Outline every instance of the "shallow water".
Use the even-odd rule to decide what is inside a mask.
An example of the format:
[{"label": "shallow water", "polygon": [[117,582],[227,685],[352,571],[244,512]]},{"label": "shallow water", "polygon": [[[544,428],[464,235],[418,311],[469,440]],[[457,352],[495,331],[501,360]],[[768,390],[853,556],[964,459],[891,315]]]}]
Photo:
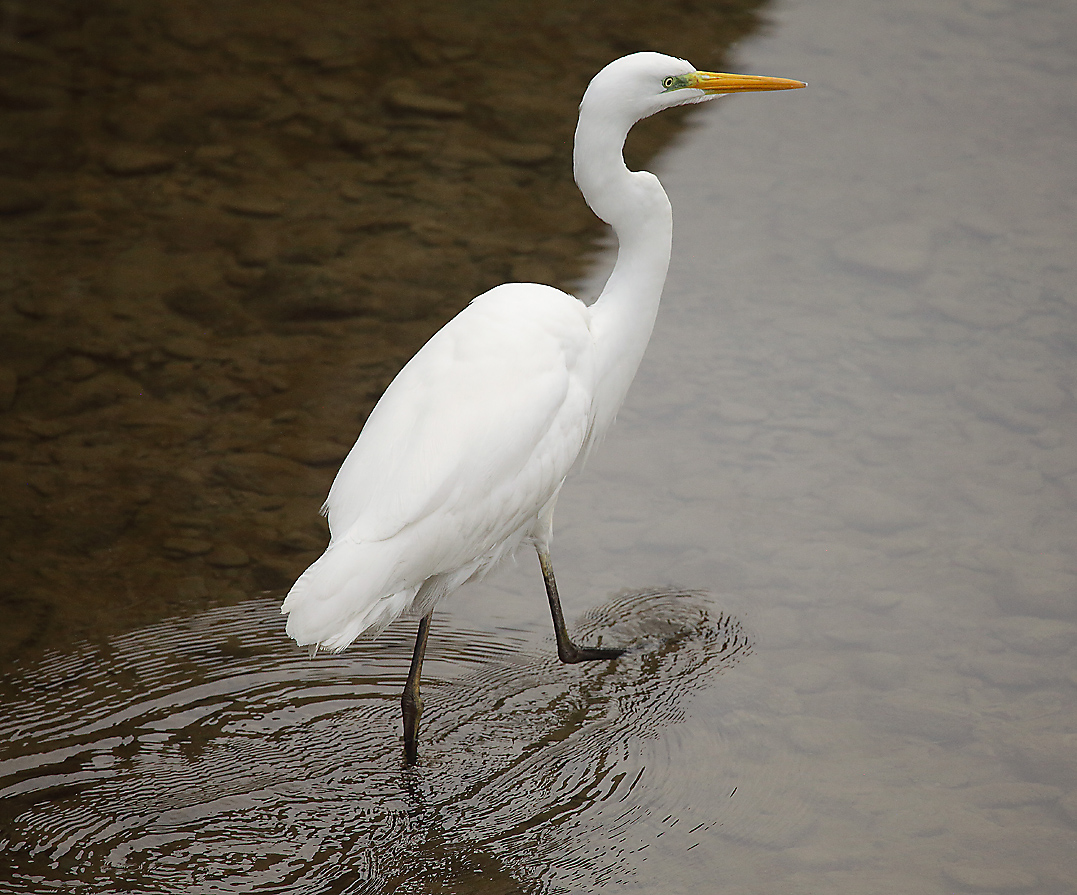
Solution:
[{"label": "shallow water", "polygon": [[[814,2],[779,6],[768,38],[740,47],[735,68],[808,80],[809,90],[727,100],[696,115],[692,131],[655,163],[676,209],[675,259],[654,340],[617,427],[560,501],[555,555],[567,614],[581,638],[635,644],[630,656],[609,666],[561,668],[555,661],[536,563],[529,555],[459,594],[436,615],[426,669],[422,764],[411,773],[400,767],[398,702],[413,633],[407,623],[342,655],[308,660],[284,639],[275,594],[251,598],[259,560],[233,566],[195,525],[170,552],[191,597],[177,616],[42,655],[21,649],[6,681],[0,858],[13,860],[12,890],[161,891],[584,891],[611,888],[660,893],[735,888],[751,892],[1072,892],[1077,873],[1077,572],[1073,557],[1077,487],[1074,110],[1072,17],[1061,3]],[[224,503],[237,532],[247,523],[282,530],[317,504],[317,481],[302,480],[311,496],[275,510],[262,478],[281,471],[215,459],[201,484],[223,501],[222,480],[248,484],[249,505]],[[193,612],[216,576],[236,582],[233,605]]]},{"label": "shallow water", "polygon": [[[410,657],[410,636],[398,630],[343,655],[310,662],[281,638],[277,598],[265,599],[155,626],[43,662],[23,678],[20,694],[9,699],[1,734],[15,756],[3,761],[5,854],[20,866],[13,885],[19,891],[102,891],[113,886],[158,891],[415,891],[533,890],[546,878],[571,884],[616,879],[630,867],[637,848],[635,822],[651,813],[649,789],[667,790],[642,757],[667,727],[681,719],[686,699],[752,650],[747,633],[729,616],[715,616],[703,595],[644,592],[609,601],[580,626],[583,636],[633,644],[631,652],[614,665],[582,676],[558,664],[546,642],[518,630],[434,624],[436,649],[428,665],[422,767],[402,768],[397,724],[400,684]],[[698,844],[717,815],[690,799],[662,821],[683,843]]]},{"label": "shallow water", "polygon": [[[698,731],[722,731],[729,720],[717,693],[744,686],[756,694],[740,713],[765,732],[766,747],[737,766],[758,781],[761,766],[782,780],[775,813],[790,821],[783,829],[721,831],[711,842],[711,874],[752,891],[1074,891],[1077,820],[1077,477],[1077,339],[1074,102],[1064,83],[1076,57],[1071,17],[1057,4],[811,3],[784,6],[772,36],[743,50],[740,67],[807,80],[805,92],[731,100],[661,162],[678,217],[676,262],[654,341],[614,438],[559,507],[562,545],[588,593],[625,576],[705,587],[759,636],[753,658],[692,701],[686,724]],[[650,863],[635,874],[641,888],[661,891],[663,871]],[[596,504],[612,518],[597,529],[591,520]],[[702,767],[713,753],[702,745],[694,755]]]}]

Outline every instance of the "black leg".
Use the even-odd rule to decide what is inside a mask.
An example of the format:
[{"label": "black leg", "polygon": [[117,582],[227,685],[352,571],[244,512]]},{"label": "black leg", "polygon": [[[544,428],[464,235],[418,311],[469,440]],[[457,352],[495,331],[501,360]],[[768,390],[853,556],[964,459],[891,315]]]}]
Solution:
[{"label": "black leg", "polygon": [[563,663],[574,663],[593,660],[613,659],[625,654],[625,649],[607,649],[579,647],[572,642],[568,635],[559,598],[551,560],[548,554],[539,549],[538,554],[552,615],[559,659]]},{"label": "black leg", "polygon": [[420,619],[411,665],[401,700],[403,718],[405,759],[407,764],[412,765],[417,762],[417,752],[419,721],[423,706],[419,688],[422,668],[432,615],[432,611]]}]

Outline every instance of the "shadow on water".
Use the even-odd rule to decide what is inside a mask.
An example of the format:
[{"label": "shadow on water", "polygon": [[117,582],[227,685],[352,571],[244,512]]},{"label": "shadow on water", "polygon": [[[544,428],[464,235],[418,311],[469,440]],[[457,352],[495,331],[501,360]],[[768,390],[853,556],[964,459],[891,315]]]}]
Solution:
[{"label": "shadow on water", "polygon": [[[550,867],[593,880],[624,871],[625,835],[647,798],[638,746],[680,721],[687,697],[751,651],[751,639],[735,619],[715,611],[705,594],[652,592],[623,594],[587,616],[577,628],[584,637],[632,645],[618,662],[581,669],[558,664],[548,644],[528,645],[517,635],[447,625],[436,632],[439,648],[428,664],[421,765],[404,768],[399,744],[399,694],[410,656],[411,626],[359,644],[348,653],[308,660],[280,637],[277,599],[261,599],[164,622],[62,655],[51,655],[4,683],[10,694],[0,732],[11,756],[0,764],[1,852],[20,869],[10,881],[16,891],[171,891],[450,892],[540,891]],[[584,840],[579,831],[601,822],[604,834]],[[575,839],[587,850],[578,855],[567,841]]]}]

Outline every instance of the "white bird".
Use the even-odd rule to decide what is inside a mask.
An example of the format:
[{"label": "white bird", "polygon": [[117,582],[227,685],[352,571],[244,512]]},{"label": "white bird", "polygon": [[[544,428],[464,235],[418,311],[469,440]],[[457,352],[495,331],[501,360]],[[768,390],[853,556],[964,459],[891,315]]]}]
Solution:
[{"label": "white bird", "polygon": [[624,650],[577,647],[567,635],[549,553],[555,502],[570,471],[583,460],[611,426],[638,368],[653,329],[671,253],[672,211],[665,192],[654,174],[629,171],[621,157],[626,136],[635,122],[669,107],[701,102],[729,93],[804,87],[801,81],[697,71],[684,60],[646,51],[614,60],[593,78],[582,99],[574,146],[574,178],[592,211],[615,229],[619,247],[615,266],[599,298],[590,306],[551,286],[528,283],[503,284],[477,297],[428,341],[392,381],[370,415],[336,477],[323,508],[331,527],[329,547],[295,582],[283,604],[288,634],[300,644],[342,651],[364,631],[378,631],[407,611],[421,619],[402,704],[406,761],[416,762],[420,702],[419,682],[432,611],[438,601],[468,581],[477,580],[525,541],[537,549],[553,618],[559,659],[566,663],[615,658]]}]

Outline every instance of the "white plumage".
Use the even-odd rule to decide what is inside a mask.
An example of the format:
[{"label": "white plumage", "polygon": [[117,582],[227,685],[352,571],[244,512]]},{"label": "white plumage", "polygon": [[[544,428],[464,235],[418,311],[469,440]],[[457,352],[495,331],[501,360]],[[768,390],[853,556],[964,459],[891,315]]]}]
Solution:
[{"label": "white plumage", "polygon": [[417,353],[385,391],[337,475],[326,503],[331,534],[329,549],[298,580],[285,601],[289,634],[300,643],[343,649],[364,630],[384,627],[409,607],[424,615],[438,598],[484,572],[528,537],[547,539],[552,506],[563,481],[586,443],[592,422],[595,364],[589,309],[566,293],[536,284],[502,285],[476,298]]},{"label": "white plumage", "polygon": [[566,633],[549,554],[554,504],[568,473],[610,427],[639,365],[652,330],[670,258],[673,218],[666,194],[653,174],[628,171],[621,156],[625,138],[634,122],[670,106],[699,102],[727,93],[804,86],[796,81],[695,71],[686,61],[654,53],[638,53],[612,62],[593,79],[582,99],[574,146],[574,177],[590,207],[616,231],[619,247],[616,265],[600,297],[589,307],[559,290],[535,284],[504,284],[480,296],[429,340],[392,382],[373,411],[333,483],[326,505],[332,537],[326,552],[298,579],[283,603],[288,633],[299,643],[340,651],[366,630],[378,630],[409,610],[422,617],[403,704],[406,757],[415,761],[420,700],[419,681],[431,613],[437,601],[467,581],[478,578],[525,541],[537,547],[553,618],[559,657],[566,662],[615,658],[623,650],[576,647]]}]

